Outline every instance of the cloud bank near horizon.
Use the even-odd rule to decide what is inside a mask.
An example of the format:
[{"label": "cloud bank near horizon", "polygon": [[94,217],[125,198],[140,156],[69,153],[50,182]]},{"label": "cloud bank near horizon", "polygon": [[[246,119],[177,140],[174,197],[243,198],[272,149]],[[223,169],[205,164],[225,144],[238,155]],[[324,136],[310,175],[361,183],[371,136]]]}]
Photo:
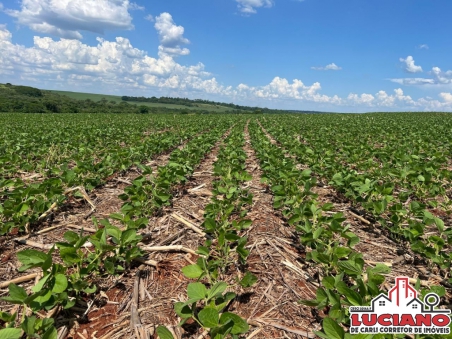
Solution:
[{"label": "cloud bank near horizon", "polygon": [[[33,46],[26,47],[13,42],[13,35],[6,25],[0,25],[0,73],[6,78],[16,79],[24,83],[52,83],[54,87],[114,92],[138,93],[145,96],[151,91],[166,95],[208,98],[246,104],[275,107],[283,102],[295,104],[315,104],[321,107],[340,110],[358,108],[366,110],[452,110],[452,95],[446,88],[438,94],[437,100],[429,97],[414,99],[398,87],[392,93],[382,90],[372,93],[351,93],[343,97],[323,94],[320,82],[308,84],[299,79],[291,80],[275,75],[269,83],[258,86],[251,86],[244,81],[235,86],[223,84],[207,70],[202,62],[192,65],[184,65],[176,60],[190,54],[189,45],[190,41],[185,35],[184,27],[176,24],[171,14],[166,12],[156,16],[146,16],[153,23],[160,43],[156,48],[158,57],[149,56],[148,51],[135,48],[130,40],[119,36],[112,41],[97,37],[97,44],[91,45],[82,42],[82,31],[102,33],[108,30],[133,30],[131,11],[145,9],[127,0],[43,0],[22,0],[20,10],[3,10],[18,22],[43,35],[54,35],[60,39],[36,35],[33,39]],[[443,71],[438,67],[433,67],[429,77],[393,78],[387,79],[402,86],[435,86],[452,84],[452,71]],[[245,13],[260,7],[271,7],[273,3],[268,0],[236,0]],[[399,59],[408,74],[423,73],[423,68],[415,63],[413,56]],[[319,71],[345,71],[333,62],[325,66],[310,68]]]}]

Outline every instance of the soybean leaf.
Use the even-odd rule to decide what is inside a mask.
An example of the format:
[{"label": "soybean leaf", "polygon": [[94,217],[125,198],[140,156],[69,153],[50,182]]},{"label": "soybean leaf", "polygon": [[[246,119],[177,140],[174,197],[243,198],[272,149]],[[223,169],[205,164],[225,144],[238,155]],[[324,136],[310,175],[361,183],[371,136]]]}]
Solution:
[{"label": "soybean leaf", "polygon": [[209,250],[208,248],[204,246],[199,246],[196,252],[196,253],[206,256],[210,255],[209,254]]},{"label": "soybean leaf", "polygon": [[250,287],[257,281],[257,277],[251,273],[247,271],[245,275],[240,282],[240,285],[245,288]]},{"label": "soybean leaf", "polygon": [[363,302],[361,297],[358,293],[347,287],[347,286],[344,282],[340,282],[340,283],[336,285],[338,292],[346,296],[350,303],[355,306],[361,306]]},{"label": "soybean leaf", "polygon": [[386,265],[378,263],[375,267],[370,269],[371,272],[375,274],[388,274],[390,272],[390,268]]},{"label": "soybean leaf", "polygon": [[64,262],[68,265],[70,265],[81,262],[82,259],[77,252],[76,248],[72,247],[62,247],[64,248],[60,248],[59,253],[60,251],[60,256]]},{"label": "soybean leaf", "polygon": [[226,337],[231,331],[233,327],[234,324],[232,320],[229,321],[224,324],[224,325],[216,327],[217,328],[212,329],[211,334],[211,338],[214,339],[222,339]]},{"label": "soybean leaf", "polygon": [[432,286],[431,285],[430,290],[436,294],[441,297],[445,296],[446,292],[446,289],[442,286]]},{"label": "soybean leaf", "polygon": [[219,318],[219,314],[216,308],[212,307],[206,307],[200,311],[198,315],[200,321],[204,327],[209,328],[213,328],[218,326]]},{"label": "soybean leaf", "polygon": [[351,249],[344,247],[336,247],[334,250],[334,254],[337,255],[338,258],[343,258],[348,256],[348,255],[351,251]]},{"label": "soybean leaf", "polygon": [[7,328],[0,330],[0,339],[20,339],[22,336],[22,331],[21,329],[13,328]]},{"label": "soybean leaf", "polygon": [[21,325],[22,330],[29,336],[33,335],[35,331],[35,326],[36,320],[37,320],[35,316],[31,316],[29,317],[25,317],[25,318]]},{"label": "soybean leaf", "polygon": [[322,280],[322,285],[329,289],[334,289],[335,282],[333,277],[327,276],[325,276]]},{"label": "soybean leaf", "polygon": [[49,256],[45,253],[40,251],[30,249],[28,250],[24,250],[17,253],[17,257],[20,262],[21,262],[23,266],[18,269],[22,272],[28,269],[41,266],[47,261]]},{"label": "soybean leaf", "polygon": [[319,238],[323,231],[323,228],[319,228],[316,230],[315,231],[313,235],[313,239],[315,239],[315,240]]},{"label": "soybean leaf", "polygon": [[194,265],[189,265],[182,268],[182,273],[188,278],[192,279],[196,279],[198,278],[204,273],[202,269],[196,264],[192,264]]},{"label": "soybean leaf", "polygon": [[345,333],[343,328],[337,324],[337,322],[332,319],[327,317],[323,321],[322,326],[323,324],[323,329],[328,337],[328,338],[333,339],[344,339]]},{"label": "soybean leaf", "polygon": [[182,319],[189,318],[191,317],[192,313],[192,311],[189,306],[182,302],[179,302],[175,303],[174,307],[176,314],[180,316]]},{"label": "soybean leaf", "polygon": [[112,237],[117,241],[119,241],[121,238],[121,231],[118,227],[111,225],[105,226],[107,234]]},{"label": "soybean leaf", "polygon": [[63,236],[65,240],[66,240],[71,244],[75,244],[79,239],[79,237],[77,233],[70,231],[66,231]]},{"label": "soybean leaf", "polygon": [[39,280],[39,281],[36,285],[32,287],[32,291],[36,293],[37,292],[41,291],[41,290],[45,284],[49,279],[52,276],[49,274],[47,275]]},{"label": "soybean leaf", "polygon": [[164,339],[174,339],[173,335],[172,334],[166,327],[162,326],[158,326],[156,331],[157,331],[159,338]]},{"label": "soybean leaf", "polygon": [[205,228],[206,232],[211,232],[216,229],[216,224],[215,220],[210,218],[206,218],[203,224],[204,228]]},{"label": "soybean leaf", "polygon": [[221,297],[217,297],[215,301],[215,305],[216,309],[220,312],[222,311],[224,307],[226,307],[229,302],[236,297],[236,294],[232,292],[227,292]]},{"label": "soybean leaf", "polygon": [[340,261],[339,260],[338,265],[346,274],[353,275],[358,275],[362,273],[361,268],[354,262],[350,260],[346,261]]},{"label": "soybean leaf", "polygon": [[68,286],[68,282],[66,276],[63,274],[56,274],[55,277],[55,281],[52,291],[56,293],[60,293],[64,292],[67,288]]},{"label": "soybean leaf", "polygon": [[121,242],[124,244],[128,244],[134,242],[134,241],[139,239],[139,237],[134,229],[130,229],[123,232],[122,233],[121,238]]},{"label": "soybean leaf", "polygon": [[233,324],[234,323],[233,327],[231,331],[232,334],[239,334],[247,332],[249,330],[249,326],[246,321],[239,316],[233,313],[229,312],[226,312],[221,315],[220,320],[220,324],[223,325],[227,323],[228,321],[232,320]]},{"label": "soybean leaf", "polygon": [[219,281],[221,282],[217,282],[208,292],[208,299],[210,299],[215,296],[224,292],[228,286],[227,283],[223,282]]},{"label": "soybean leaf", "polygon": [[199,282],[195,282],[197,283],[192,283],[188,284],[187,290],[187,294],[190,299],[194,299],[201,300],[205,298],[206,298],[207,293],[207,289],[204,284],[203,284]]},{"label": "soybean leaf", "polygon": [[252,224],[252,221],[250,220],[244,220],[240,223],[242,224],[242,228],[245,229],[249,228]]},{"label": "soybean leaf", "polygon": [[17,313],[11,314],[4,312],[0,311],[0,320],[2,320],[4,322],[11,322],[15,320],[16,318]]},{"label": "soybean leaf", "polygon": [[52,326],[43,334],[42,339],[57,339],[58,335],[56,330],[54,326]]},{"label": "soybean leaf", "polygon": [[9,292],[9,296],[1,298],[4,300],[14,304],[22,304],[24,301],[28,296],[25,290],[21,287],[15,284],[11,284],[8,286]]}]

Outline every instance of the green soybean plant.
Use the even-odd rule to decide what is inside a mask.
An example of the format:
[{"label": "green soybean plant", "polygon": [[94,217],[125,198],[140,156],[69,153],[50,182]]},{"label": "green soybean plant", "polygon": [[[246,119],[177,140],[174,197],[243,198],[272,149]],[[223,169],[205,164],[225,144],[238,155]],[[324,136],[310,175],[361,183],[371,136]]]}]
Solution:
[{"label": "green soybean plant", "polygon": [[[187,294],[189,299],[185,302],[177,302],[174,307],[177,314],[182,320],[179,325],[182,325],[190,319],[192,319],[203,329],[208,330],[209,334],[212,339],[237,338],[239,334],[246,333],[249,329],[247,322],[239,316],[231,312],[223,312],[231,300],[236,297],[235,293],[229,292],[225,292],[228,287],[226,283],[221,281],[214,284],[211,288],[207,288],[204,284],[200,282],[190,283],[187,288]],[[160,338],[165,339],[173,338],[170,332],[164,327],[160,327],[156,330]]]}]

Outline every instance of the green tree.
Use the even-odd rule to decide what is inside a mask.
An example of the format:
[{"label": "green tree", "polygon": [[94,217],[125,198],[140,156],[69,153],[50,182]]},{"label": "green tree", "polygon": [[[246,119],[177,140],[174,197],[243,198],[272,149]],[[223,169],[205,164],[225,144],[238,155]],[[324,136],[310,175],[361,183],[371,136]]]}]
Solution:
[{"label": "green tree", "polygon": [[148,107],[144,105],[140,105],[138,108],[140,114],[147,114],[149,113],[149,109]]}]

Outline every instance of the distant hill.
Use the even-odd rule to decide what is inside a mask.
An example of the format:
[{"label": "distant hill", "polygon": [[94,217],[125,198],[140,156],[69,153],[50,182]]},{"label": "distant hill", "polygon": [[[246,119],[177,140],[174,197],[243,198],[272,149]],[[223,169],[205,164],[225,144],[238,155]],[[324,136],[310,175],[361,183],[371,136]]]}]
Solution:
[{"label": "distant hill", "polygon": [[[175,97],[173,101],[169,100],[161,102],[156,101],[136,100],[132,100],[136,97],[124,97],[112,95],[85,93],[65,91],[57,91],[53,90],[49,91],[60,95],[64,95],[74,99],[80,100],[84,100],[89,99],[95,101],[100,101],[105,98],[108,101],[113,101],[117,103],[123,102],[127,102],[133,104],[138,104],[143,105],[154,108],[184,109],[193,110],[210,111],[218,113],[227,112],[235,109],[231,107],[227,107],[220,103],[198,103],[195,105],[187,105],[182,102]],[[131,98],[131,100],[123,100],[123,98]]]},{"label": "distant hill", "polygon": [[132,97],[127,97],[128,100],[123,100],[124,97],[110,95],[50,90],[43,90],[28,86],[19,86],[8,83],[6,84],[0,84],[0,112],[35,113],[139,113],[143,114],[148,113],[180,113],[184,114],[197,113],[263,113],[260,111],[246,111],[222,105],[222,103],[194,101],[194,103],[188,102],[188,99],[170,98],[160,98],[156,100],[136,100]]},{"label": "distant hill", "polygon": [[289,110],[281,110],[247,106],[212,101],[208,100],[166,97],[144,97],[122,96],[65,91],[49,90],[43,90],[27,86],[17,86],[10,84],[0,84],[0,112],[44,113],[48,112],[57,113],[82,113],[86,112],[95,113],[197,113],[251,113],[255,114],[270,113],[274,114],[285,113],[326,113],[317,111]]},{"label": "distant hill", "polygon": [[143,113],[139,105],[131,104],[125,102],[116,102],[104,100],[97,101],[76,99],[50,91],[42,90],[28,86],[17,86],[9,84],[0,84],[0,112],[35,113]]},{"label": "distant hill", "polygon": [[148,103],[171,104],[182,105],[188,107],[200,107],[204,106],[223,107],[231,109],[240,110],[256,111],[257,110],[269,110],[266,108],[263,109],[259,107],[243,106],[230,103],[217,102],[208,100],[200,99],[194,99],[171,97],[162,97],[158,98],[154,96],[152,97],[143,97],[123,96],[120,98],[124,101],[133,102]]},{"label": "distant hill", "polygon": [[56,91],[52,90],[51,92],[67,96],[74,99],[83,100],[89,99],[95,101],[105,100],[118,102],[126,102],[134,104],[138,104],[156,108],[183,109],[209,111],[220,113],[234,110],[237,111],[244,111],[264,113],[326,113],[326,112],[302,110],[284,110],[264,108],[254,106],[246,106],[229,103],[218,102],[201,99],[194,99],[171,97],[149,97],[121,96],[98,94],[76,92],[64,91]]}]

